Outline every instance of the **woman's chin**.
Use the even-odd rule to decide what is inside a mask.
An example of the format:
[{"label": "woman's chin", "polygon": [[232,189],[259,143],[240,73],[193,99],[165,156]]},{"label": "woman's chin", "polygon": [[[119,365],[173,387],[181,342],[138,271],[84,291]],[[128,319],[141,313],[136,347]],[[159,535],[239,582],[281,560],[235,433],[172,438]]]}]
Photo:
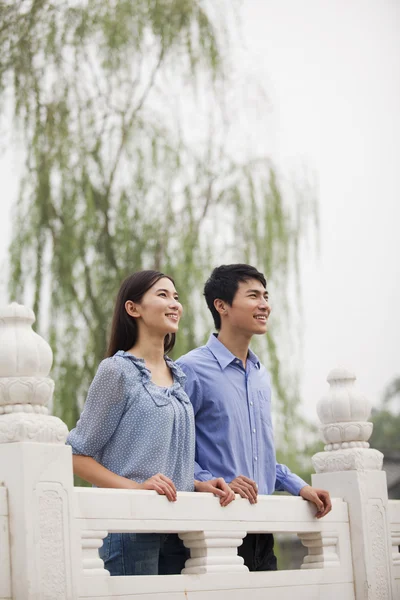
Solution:
[{"label": "woman's chin", "polygon": [[177,333],[179,328],[178,324],[174,325],[170,325],[170,326],[165,328],[164,335],[172,334]]},{"label": "woman's chin", "polygon": [[175,333],[178,331],[179,327],[179,321],[173,321],[172,319],[168,319],[167,317],[166,332],[167,333]]}]

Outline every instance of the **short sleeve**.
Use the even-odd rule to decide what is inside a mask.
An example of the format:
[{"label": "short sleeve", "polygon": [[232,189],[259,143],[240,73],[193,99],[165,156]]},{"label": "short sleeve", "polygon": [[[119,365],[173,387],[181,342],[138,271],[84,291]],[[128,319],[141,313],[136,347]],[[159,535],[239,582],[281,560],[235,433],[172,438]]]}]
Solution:
[{"label": "short sleeve", "polygon": [[117,357],[110,357],[100,363],[98,370],[90,386],[84,408],[76,426],[68,435],[67,444],[71,445],[74,454],[94,457],[107,443],[117,428],[125,409],[127,397],[124,373]]}]

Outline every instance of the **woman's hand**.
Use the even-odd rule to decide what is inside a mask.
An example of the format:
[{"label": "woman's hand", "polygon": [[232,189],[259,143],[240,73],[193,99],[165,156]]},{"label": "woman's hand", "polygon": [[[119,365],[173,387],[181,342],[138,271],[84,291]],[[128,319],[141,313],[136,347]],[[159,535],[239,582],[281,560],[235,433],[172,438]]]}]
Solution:
[{"label": "woman's hand", "polygon": [[158,473],[140,484],[136,483],[135,489],[154,490],[161,495],[165,495],[169,501],[176,501],[177,497],[177,493],[176,488],[174,484],[171,479],[160,473]]},{"label": "woman's hand", "polygon": [[235,494],[228,485],[223,478],[216,478],[203,482],[195,480],[195,491],[200,492],[208,492],[212,493],[220,498],[220,504],[222,507],[226,506],[235,499]]}]

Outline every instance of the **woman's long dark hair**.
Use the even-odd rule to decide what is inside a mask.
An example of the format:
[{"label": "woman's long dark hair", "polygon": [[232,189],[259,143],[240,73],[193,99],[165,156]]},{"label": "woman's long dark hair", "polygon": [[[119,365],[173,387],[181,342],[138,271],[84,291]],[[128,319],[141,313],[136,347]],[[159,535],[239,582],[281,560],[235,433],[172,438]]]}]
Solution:
[{"label": "woman's long dark hair", "polygon": [[[130,300],[135,303],[139,303],[146,292],[161,278],[168,278],[173,284],[174,282],[172,278],[158,271],[150,270],[145,270],[133,274],[126,278],[122,283],[117,296],[115,304],[108,347],[106,357],[113,356],[118,350],[122,350],[126,351],[133,347],[137,341],[138,329],[136,319],[128,314],[125,308],[125,303]],[[164,346],[164,350],[165,354],[171,351],[175,343],[175,333],[165,335]]]}]

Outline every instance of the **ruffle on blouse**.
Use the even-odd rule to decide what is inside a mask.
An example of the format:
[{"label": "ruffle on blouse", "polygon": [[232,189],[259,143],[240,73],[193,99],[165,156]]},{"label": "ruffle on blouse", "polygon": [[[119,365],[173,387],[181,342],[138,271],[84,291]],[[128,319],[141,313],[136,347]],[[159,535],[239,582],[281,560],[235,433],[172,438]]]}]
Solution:
[{"label": "ruffle on blouse", "polygon": [[174,382],[172,386],[168,387],[162,387],[158,386],[151,381],[151,372],[145,365],[144,359],[136,357],[130,353],[123,351],[117,351],[116,355],[129,359],[136,367],[140,373],[141,379],[143,385],[154,401],[159,406],[168,405],[171,401],[171,394],[180,401],[186,403],[190,402],[189,398],[185,392],[183,387],[186,380],[186,376],[180,367],[173,361],[169,357],[165,356],[165,360],[172,373]]}]

